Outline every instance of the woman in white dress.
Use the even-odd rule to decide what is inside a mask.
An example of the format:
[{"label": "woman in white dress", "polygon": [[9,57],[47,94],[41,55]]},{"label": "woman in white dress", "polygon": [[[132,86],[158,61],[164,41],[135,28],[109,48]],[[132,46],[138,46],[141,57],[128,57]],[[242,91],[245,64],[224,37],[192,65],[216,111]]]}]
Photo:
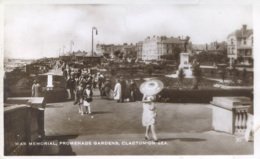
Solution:
[{"label": "woman in white dress", "polygon": [[116,84],[114,90],[114,100],[118,100],[116,101],[119,102],[121,97],[121,91],[122,93],[121,85],[119,80],[116,80]]},{"label": "woman in white dress", "polygon": [[146,95],[144,94],[142,102],[143,102],[143,108],[142,123],[146,128],[145,138],[146,140],[150,140],[149,136],[149,132],[151,131],[153,138],[155,142],[158,142],[158,139],[155,132],[156,116],[156,110],[154,100],[155,102],[156,96],[154,95]]},{"label": "woman in white dress", "polygon": [[87,85],[85,91],[84,89],[83,95],[84,99],[83,106],[85,106],[88,111],[88,114],[92,114],[91,109],[91,105],[93,93],[91,89],[91,85]]}]

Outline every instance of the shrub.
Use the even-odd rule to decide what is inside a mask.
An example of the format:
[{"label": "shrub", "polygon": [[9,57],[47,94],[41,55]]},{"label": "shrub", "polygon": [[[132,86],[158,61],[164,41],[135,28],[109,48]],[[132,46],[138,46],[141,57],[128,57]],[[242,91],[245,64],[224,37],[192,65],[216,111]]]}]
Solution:
[{"label": "shrub", "polygon": [[167,89],[163,89],[163,91],[159,93],[162,99],[161,100],[163,103],[165,99],[169,99],[168,100],[167,102],[174,103],[210,103],[211,100],[212,102],[213,97],[218,96],[243,96],[250,97],[252,100],[253,98],[252,90],[177,90]]},{"label": "shrub", "polygon": [[[210,103],[211,100],[212,102],[213,97],[220,96],[243,96],[250,97],[252,101],[253,99],[253,97],[252,90],[221,90],[223,89],[215,90],[180,90],[170,89],[164,88],[157,96],[157,100],[158,102],[177,103]],[[143,96],[138,89],[137,94],[137,100],[141,101]]]},{"label": "shrub", "polygon": [[66,101],[67,97],[67,91],[66,89],[62,89],[56,88],[57,89],[50,90],[46,91],[48,90],[44,90],[42,93],[42,96],[46,98],[45,99],[47,103],[60,102]]},{"label": "shrub", "polygon": [[182,83],[183,80],[186,75],[185,74],[183,69],[181,69],[183,68],[179,69],[178,76],[180,84],[181,83]]}]

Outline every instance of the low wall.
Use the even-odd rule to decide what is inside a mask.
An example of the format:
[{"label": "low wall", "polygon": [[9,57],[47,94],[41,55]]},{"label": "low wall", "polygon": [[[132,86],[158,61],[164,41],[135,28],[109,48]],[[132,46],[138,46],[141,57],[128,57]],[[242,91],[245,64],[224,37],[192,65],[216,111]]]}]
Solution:
[{"label": "low wall", "polygon": [[36,151],[39,146],[30,146],[30,142],[42,141],[44,134],[44,110],[45,104],[44,98],[27,98],[8,98],[6,104],[9,106],[4,107],[4,155],[29,155]]}]

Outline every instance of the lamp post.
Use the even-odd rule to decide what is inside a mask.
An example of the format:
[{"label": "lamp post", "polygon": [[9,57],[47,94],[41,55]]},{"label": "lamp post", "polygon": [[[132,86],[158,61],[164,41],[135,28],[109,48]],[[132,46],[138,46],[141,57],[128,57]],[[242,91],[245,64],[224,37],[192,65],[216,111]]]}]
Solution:
[{"label": "lamp post", "polygon": [[92,58],[93,56],[93,44],[94,46],[93,37],[93,30],[96,30],[96,36],[98,33],[98,31],[96,27],[92,27]]}]

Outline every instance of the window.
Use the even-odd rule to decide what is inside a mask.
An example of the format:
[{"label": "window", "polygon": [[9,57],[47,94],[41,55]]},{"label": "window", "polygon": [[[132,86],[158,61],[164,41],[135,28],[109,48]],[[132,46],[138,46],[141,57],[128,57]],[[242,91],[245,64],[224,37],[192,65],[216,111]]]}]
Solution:
[{"label": "window", "polygon": [[233,46],[233,39],[231,37],[231,43]]},{"label": "window", "polygon": [[243,44],[246,45],[246,40],[245,38]]},{"label": "window", "polygon": [[232,47],[232,52],[230,53],[234,54],[234,47]]}]

